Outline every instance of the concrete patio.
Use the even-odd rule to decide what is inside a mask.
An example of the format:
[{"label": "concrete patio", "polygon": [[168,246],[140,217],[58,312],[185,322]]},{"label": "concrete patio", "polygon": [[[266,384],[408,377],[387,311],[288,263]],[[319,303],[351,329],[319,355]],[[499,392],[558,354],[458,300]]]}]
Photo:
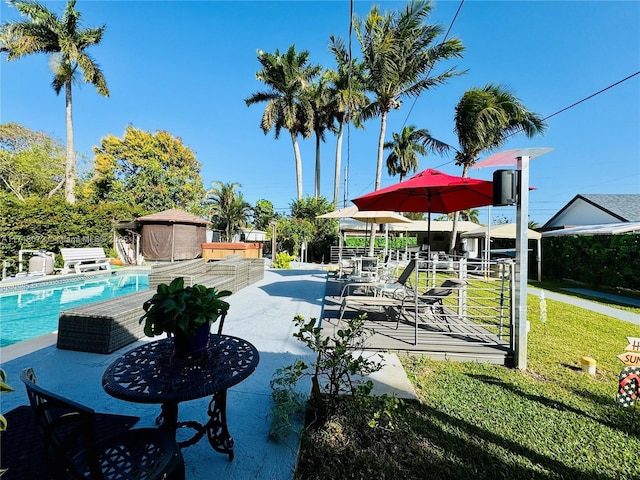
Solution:
[{"label": "concrete patio", "polygon": [[[229,430],[235,442],[235,459],[230,462],[227,456],[214,451],[205,439],[193,446],[183,449],[188,480],[197,480],[214,478],[237,479],[292,479],[298,451],[299,438],[294,435],[286,443],[276,444],[268,440],[269,414],[272,403],[269,383],[275,370],[301,359],[312,362],[311,352],[292,336],[294,330],[292,319],[297,313],[307,317],[321,318],[327,281],[327,272],[303,265],[297,265],[293,270],[266,270],[263,279],[241,290],[230,297],[231,308],[224,327],[224,333],[244,338],[256,346],[260,354],[260,362],[256,371],[247,379],[229,390],[227,410]],[[8,376],[8,382],[16,391],[0,396],[0,412],[7,412],[19,406],[28,404],[24,387],[18,378],[22,368],[33,367],[41,384],[45,387],[89,406],[100,412],[140,416],[140,420],[135,426],[154,426],[160,406],[128,403],[111,397],[101,388],[101,374],[117,356],[148,340],[141,340],[108,355],[56,349],[54,333],[35,340],[4,348],[0,352],[0,361]],[[393,355],[386,357],[386,367],[374,377],[378,393],[395,393],[405,397],[415,397],[413,390],[397,358]],[[209,398],[180,403],[180,420],[205,420]],[[308,393],[311,384],[306,382],[299,387]]]}]

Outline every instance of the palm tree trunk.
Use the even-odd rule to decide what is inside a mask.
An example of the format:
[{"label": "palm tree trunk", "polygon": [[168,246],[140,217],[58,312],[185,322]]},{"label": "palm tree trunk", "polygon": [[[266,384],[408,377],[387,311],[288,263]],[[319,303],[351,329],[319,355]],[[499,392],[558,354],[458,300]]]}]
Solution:
[{"label": "palm tree trunk", "polygon": [[[450,242],[450,246],[449,251],[450,255],[455,253],[456,240],[457,234],[457,229],[458,231],[457,225],[459,216],[459,212],[455,212],[454,214],[452,230],[452,236]],[[463,166],[463,170],[462,177],[467,178],[469,166],[466,162]]]},{"label": "palm tree trunk", "polygon": [[339,191],[340,179],[342,142],[343,134],[343,122],[340,122],[337,136],[336,153],[335,159],[334,182],[334,190],[333,203],[335,208],[337,209],[339,200]]},{"label": "palm tree trunk", "polygon": [[297,192],[297,199],[301,201],[303,197],[302,178],[302,168],[301,157],[299,147],[297,140],[297,136],[295,132],[290,132],[294,151],[295,157],[296,170]]},{"label": "palm tree trunk", "polygon": [[378,149],[377,164],[376,173],[375,188],[376,192],[380,187],[381,183],[382,170],[383,162],[384,140],[386,130],[387,116],[387,112],[383,111],[381,114],[381,124],[379,137],[378,142]]},{"label": "palm tree trunk", "polygon": [[[375,189],[376,191],[380,188],[381,182],[383,160],[384,142],[384,138],[386,129],[387,117],[387,112],[383,111],[381,114],[381,124],[378,142],[378,153],[376,173]],[[375,242],[376,224],[372,224],[370,234],[369,251],[369,255],[373,255]]]},{"label": "palm tree trunk", "polygon": [[66,154],[65,177],[65,201],[73,205],[75,202],[75,154],[72,115],[72,103],[71,80],[68,80],[65,85],[66,101],[66,129],[67,137]]},{"label": "palm tree trunk", "polygon": [[316,200],[320,195],[320,184],[321,170],[320,165],[321,161],[320,154],[321,141],[320,136],[316,133],[316,146],[315,169],[315,188],[314,192]]}]

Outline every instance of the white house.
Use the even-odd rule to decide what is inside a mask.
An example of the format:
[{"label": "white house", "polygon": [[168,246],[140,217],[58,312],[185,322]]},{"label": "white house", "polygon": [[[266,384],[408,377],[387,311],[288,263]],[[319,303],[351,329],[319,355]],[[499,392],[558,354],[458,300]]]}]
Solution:
[{"label": "white house", "polygon": [[539,230],[546,231],[583,226],[632,222],[640,222],[640,194],[578,194],[546,223]]}]

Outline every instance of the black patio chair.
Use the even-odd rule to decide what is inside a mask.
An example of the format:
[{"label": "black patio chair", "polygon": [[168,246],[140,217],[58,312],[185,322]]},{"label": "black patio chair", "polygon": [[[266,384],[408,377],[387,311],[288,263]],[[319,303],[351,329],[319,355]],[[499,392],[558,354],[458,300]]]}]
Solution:
[{"label": "black patio chair", "polygon": [[29,368],[22,371],[20,377],[24,383],[34,416],[37,432],[43,444],[46,457],[51,465],[55,479],[128,480],[150,479],[184,480],[185,476],[184,462],[180,449],[175,441],[167,432],[154,428],[139,428],[128,430],[102,438],[97,438],[96,431],[94,410],[49,391],[36,384],[36,378],[34,370]]}]

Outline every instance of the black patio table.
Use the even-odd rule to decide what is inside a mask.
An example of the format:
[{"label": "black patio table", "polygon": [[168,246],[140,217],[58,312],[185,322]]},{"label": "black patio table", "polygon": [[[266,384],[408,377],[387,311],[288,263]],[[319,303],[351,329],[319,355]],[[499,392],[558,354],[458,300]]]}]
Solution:
[{"label": "black patio table", "polygon": [[[153,341],[131,350],[119,357],[107,368],[102,378],[102,386],[109,395],[130,402],[150,404],[157,403],[162,405],[158,423],[175,437],[178,428],[194,428],[195,434],[190,438],[178,444],[182,447],[193,445],[206,434],[214,450],[229,455],[229,459],[233,460],[233,440],[227,429],[226,406],[226,390],[247,378],[257,367],[259,360],[258,351],[252,344],[238,337],[211,334],[206,352],[201,357],[185,359],[174,358],[173,338]],[[204,425],[194,421],[178,422],[178,403],[205,397],[212,396],[208,409],[209,420]]]}]

